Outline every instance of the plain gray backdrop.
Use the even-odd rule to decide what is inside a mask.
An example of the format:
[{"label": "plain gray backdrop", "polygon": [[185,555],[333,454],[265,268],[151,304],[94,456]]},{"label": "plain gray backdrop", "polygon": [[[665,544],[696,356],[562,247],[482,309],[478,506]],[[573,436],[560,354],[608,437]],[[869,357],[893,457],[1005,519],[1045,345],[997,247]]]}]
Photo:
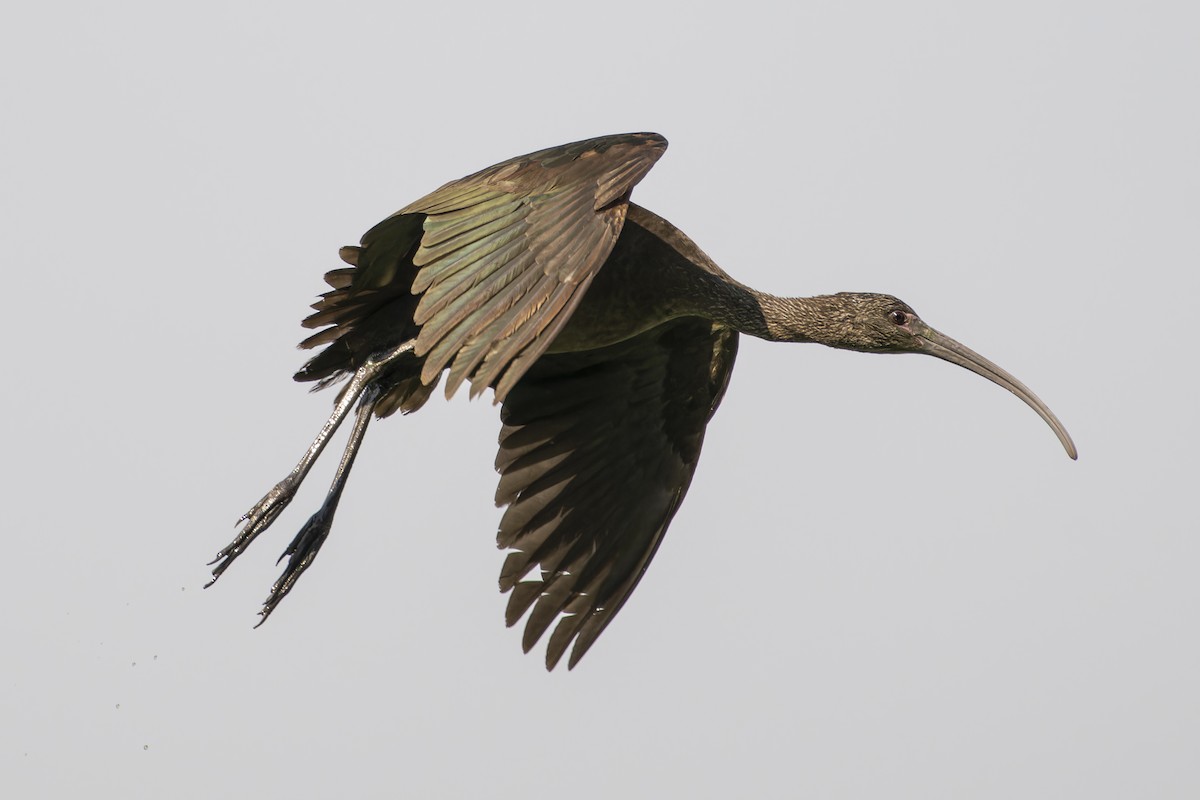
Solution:
[{"label": "plain gray backdrop", "polygon": [[[1200,12],[1194,2],[816,3],[514,3],[78,3],[21,5],[0,24],[0,205],[5,339],[0,691],[0,778],[6,797],[450,797],[1191,798],[1200,795],[1200,544],[1195,514],[1200,236]],[[995,385],[934,359],[867,355],[747,340],[688,498],[640,588],[577,670],[549,673],[502,622],[492,462],[499,423],[490,400],[433,402],[418,415],[373,426],[322,557],[263,629],[251,630],[284,546],[319,501],[336,455],[320,465],[294,505],[216,587],[202,592],[208,559],[235,533],[231,523],[294,464],[334,399],[292,382],[302,318],[343,246],[391,212],[445,182],[514,155],[585,137],[632,130],[661,131],[673,144],[634,197],[683,229],[736,278],[775,294],[886,291],[1030,384],[1066,423],[1081,451],[1074,464],[1031,410]]]}]

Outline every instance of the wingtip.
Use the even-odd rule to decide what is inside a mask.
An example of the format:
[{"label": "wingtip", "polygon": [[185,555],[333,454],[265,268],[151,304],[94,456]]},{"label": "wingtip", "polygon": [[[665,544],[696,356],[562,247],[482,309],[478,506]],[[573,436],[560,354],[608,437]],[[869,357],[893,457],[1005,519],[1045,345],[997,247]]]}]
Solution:
[{"label": "wingtip", "polygon": [[646,144],[656,147],[661,150],[667,149],[669,143],[664,135],[654,132],[647,131],[635,135],[643,137]]}]

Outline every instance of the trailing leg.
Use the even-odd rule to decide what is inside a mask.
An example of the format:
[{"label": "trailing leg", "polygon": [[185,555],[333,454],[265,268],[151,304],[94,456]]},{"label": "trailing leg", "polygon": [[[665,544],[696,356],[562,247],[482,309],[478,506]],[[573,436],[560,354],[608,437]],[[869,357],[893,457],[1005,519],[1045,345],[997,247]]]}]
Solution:
[{"label": "trailing leg", "polygon": [[259,625],[263,623],[282,599],[286,596],[303,572],[311,565],[330,531],[335,513],[355,458],[363,440],[376,405],[382,394],[377,385],[370,385],[364,392],[358,408],[354,426],[329,490],[319,510],[309,518],[276,563],[288,557],[288,563],[283,573],[273,586],[270,594],[264,602]]},{"label": "trailing leg", "polygon": [[237,522],[245,524],[231,543],[220,551],[210,565],[214,565],[213,578],[207,585],[211,586],[256,537],[268,528],[290,502],[330,438],[368,386],[372,384],[389,364],[413,350],[414,342],[409,340],[390,350],[369,358],[356,371],[342,391],[332,413],[304,455],[291,473],[278,483]]}]

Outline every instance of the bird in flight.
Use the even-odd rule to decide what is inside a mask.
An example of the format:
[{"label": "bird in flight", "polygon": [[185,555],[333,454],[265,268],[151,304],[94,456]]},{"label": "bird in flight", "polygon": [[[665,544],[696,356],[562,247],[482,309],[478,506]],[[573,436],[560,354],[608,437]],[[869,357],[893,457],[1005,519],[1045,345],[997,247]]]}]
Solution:
[{"label": "bird in flight", "polygon": [[741,333],[778,342],[813,342],[836,348],[877,353],[925,353],[966,368],[1013,392],[1049,424],[1072,459],[1078,455],[1068,433],[1046,405],[1011,374],[923,322],[908,304],[888,295],[863,292],[788,299],[762,293],[731,278],[673,224],[630,201],[630,194],[664,152],[668,142],[653,132],[593,138],[516,157],[447,184],[388,217],[339,254],[347,265],[324,275],[329,286],[302,325],[316,330],[300,347],[321,348],[293,377],[323,387],[344,381],[332,413],[296,467],[242,517],[236,537],[213,560],[213,582],[277,519],[342,421],[354,410],[353,428],[327,497],[280,557],[288,562],[260,611],[264,622],[313,561],[327,537],[348,475],[372,418],[419,410],[443,379],[447,398],[467,382],[472,398],[490,387],[501,409],[496,504],[506,507],[497,534],[498,546],[509,550],[500,572],[500,590],[510,593],[505,620],[512,627],[529,611],[522,642],[527,653],[551,626],[545,665],[552,670],[570,647],[569,668],[575,665],[620,610],[647,569],[692,480],[708,422],[724,396]]}]

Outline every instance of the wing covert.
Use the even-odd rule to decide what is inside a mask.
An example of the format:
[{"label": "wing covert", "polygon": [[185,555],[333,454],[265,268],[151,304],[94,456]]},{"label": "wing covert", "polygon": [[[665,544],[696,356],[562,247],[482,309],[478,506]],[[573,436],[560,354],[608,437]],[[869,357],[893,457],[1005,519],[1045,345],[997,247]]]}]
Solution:
[{"label": "wing covert", "polygon": [[411,291],[421,296],[413,320],[421,326],[415,353],[425,359],[421,379],[429,384],[448,366],[447,395],[452,394],[464,380],[470,380],[472,397],[494,384],[499,403],[567,321],[594,275],[609,255],[624,223],[628,194],[666,150],[666,140],[654,133],[612,135],[545,150],[507,161],[448,184],[396,213],[423,215],[423,236],[411,261],[418,270]]}]

